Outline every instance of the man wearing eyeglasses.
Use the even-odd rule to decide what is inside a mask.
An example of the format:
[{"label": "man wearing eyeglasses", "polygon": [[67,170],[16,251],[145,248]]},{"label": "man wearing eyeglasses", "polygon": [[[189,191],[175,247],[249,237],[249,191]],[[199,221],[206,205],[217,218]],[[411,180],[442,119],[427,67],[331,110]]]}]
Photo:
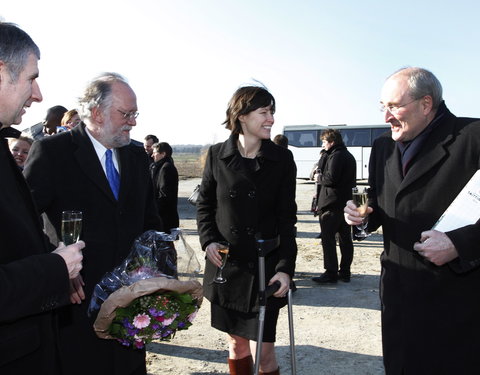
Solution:
[{"label": "man wearing eyeglasses", "polygon": [[[383,349],[386,374],[479,374],[480,327],[480,222],[444,232],[431,229],[480,166],[480,123],[478,119],[457,117],[450,112],[443,101],[441,84],[431,72],[420,68],[405,68],[391,75],[383,86],[381,104],[387,122],[391,124],[391,134],[382,136],[374,142],[370,162],[369,231],[383,226],[384,251],[381,257],[382,268],[381,287]],[[345,208],[345,218],[350,225],[362,221],[350,200]]]},{"label": "man wearing eyeglasses", "polygon": [[77,106],[80,117],[83,123],[70,131],[46,138],[33,146],[25,173],[40,212],[45,212],[60,235],[61,211],[71,209],[83,211],[83,225],[81,237],[89,245],[84,252],[85,267],[79,278],[73,283],[72,304],[62,309],[59,314],[60,334],[60,356],[63,372],[70,375],[101,374],[132,375],[146,374],[145,350],[127,350],[114,340],[105,340],[97,338],[93,330],[93,320],[87,317],[87,310],[93,290],[104,274],[120,264],[127,257],[134,239],[145,231],[151,229],[162,230],[161,221],[157,213],[148,168],[148,157],[142,148],[130,144],[130,131],[135,126],[138,114],[136,95],[124,78],[114,73],[105,73],[91,82],[87,87]]}]

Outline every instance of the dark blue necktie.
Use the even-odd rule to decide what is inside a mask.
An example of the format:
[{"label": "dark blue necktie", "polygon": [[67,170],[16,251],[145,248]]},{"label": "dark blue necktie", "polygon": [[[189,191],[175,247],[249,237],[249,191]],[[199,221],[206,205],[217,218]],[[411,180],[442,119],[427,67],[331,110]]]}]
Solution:
[{"label": "dark blue necktie", "polygon": [[112,191],[116,199],[118,200],[118,197],[120,181],[119,174],[117,170],[114,165],[112,158],[112,150],[108,149],[107,149],[105,153],[106,157],[106,174]]}]

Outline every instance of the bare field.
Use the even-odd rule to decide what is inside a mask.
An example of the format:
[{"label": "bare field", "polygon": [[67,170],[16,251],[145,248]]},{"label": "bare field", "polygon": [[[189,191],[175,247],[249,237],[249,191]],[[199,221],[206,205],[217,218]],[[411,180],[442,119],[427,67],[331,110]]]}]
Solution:
[{"label": "bare field", "polygon": [[192,178],[201,177],[203,172],[202,157],[200,154],[188,153],[175,153],[173,156],[175,164],[179,174],[179,179],[182,180]]}]

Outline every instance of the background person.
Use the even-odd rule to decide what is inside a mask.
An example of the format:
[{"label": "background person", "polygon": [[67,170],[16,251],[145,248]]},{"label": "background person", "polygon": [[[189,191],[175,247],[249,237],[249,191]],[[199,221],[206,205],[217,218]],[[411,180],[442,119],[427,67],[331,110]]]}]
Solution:
[{"label": "background person", "polygon": [[29,151],[33,142],[31,138],[23,136],[18,137],[20,138],[8,138],[8,145],[14,159],[20,169],[23,170],[26,161],[28,157]]},{"label": "background person", "polygon": [[279,134],[274,137],[273,142],[278,145],[285,148],[288,148],[288,139],[285,135],[281,134]]},{"label": "background person", "polygon": [[146,136],[145,136],[143,145],[144,145],[145,152],[146,152],[150,159],[153,164],[153,160],[151,160],[153,152],[153,147],[152,149],[153,144],[158,143],[159,141],[159,139],[154,135],[150,134]]},{"label": "background person", "polygon": [[76,109],[72,109],[70,110],[66,111],[62,118],[60,126],[63,127],[68,130],[72,130],[74,127],[78,126],[81,122],[80,118]]},{"label": "background person", "polygon": [[[296,170],[291,151],[277,146],[270,140],[271,128],[274,122],[275,100],[267,90],[261,87],[248,86],[237,89],[229,103],[225,123],[231,134],[227,141],[213,146],[209,149],[197,203],[197,218],[200,241],[207,257],[204,278],[204,294],[211,303],[211,325],[229,335],[229,366],[231,374],[251,374],[253,370],[250,343],[257,339],[258,301],[258,260],[255,236],[259,232],[264,240],[280,237],[280,244],[266,259],[266,281],[267,285],[279,280],[281,287],[267,303],[264,338],[260,368],[263,374],[279,374],[274,348],[276,325],[280,307],[286,304],[285,296],[294,273],[297,248],[295,238],[296,208],[295,200]],[[230,245],[229,259],[223,273],[228,281],[224,284],[212,283],[217,267],[222,263],[218,250],[220,241],[227,241]]]},{"label": "background person", "polygon": [[154,186],[154,192],[157,204],[158,213],[162,220],[165,230],[168,231],[173,228],[179,228],[179,217],[177,209],[178,201],[178,187],[179,181],[178,172],[175,166],[172,156],[172,147],[165,141],[160,143],[155,143],[152,147],[153,151],[152,156],[154,162],[151,166],[151,173]]},{"label": "background person", "polygon": [[57,129],[61,124],[61,120],[67,109],[61,105],[57,105],[48,109],[44,121],[43,121],[32,126],[30,128],[24,129],[22,133],[31,138],[35,141],[43,138],[46,136],[52,135],[57,133]]},{"label": "background person", "polygon": [[87,318],[87,310],[94,287],[104,275],[122,262],[129,253],[134,239],[148,229],[163,230],[156,210],[147,157],[143,149],[130,144],[130,130],[136,125],[137,101],[135,93],[123,77],[114,73],[104,73],[90,82],[79,101],[78,110],[83,123],[72,130],[34,143],[24,172],[40,212],[45,212],[59,235],[61,224],[61,212],[66,209],[79,209],[83,212],[82,237],[89,245],[84,254],[85,266],[81,276],[75,281],[72,299],[76,304],[59,309],[60,339],[60,356],[63,372],[70,375],[101,374],[130,375],[146,374],[145,350],[128,350],[114,340],[104,340],[97,337],[92,327],[95,317]]},{"label": "background person", "polygon": [[[322,242],[325,272],[320,276],[311,279],[318,283],[336,283],[338,279],[349,283],[351,275],[351,267],[354,252],[351,229],[344,220],[343,208],[348,200],[352,198],[352,189],[356,183],[356,163],[355,159],[345,146],[340,132],[335,129],[328,129],[323,131],[321,135],[322,145],[325,151],[318,162],[322,172],[316,175],[319,186],[317,202]],[[336,249],[336,236],[337,232],[341,256],[341,260],[339,265]]]},{"label": "background person", "polygon": [[[382,225],[385,249],[381,257],[382,270],[381,285],[382,319],[382,334],[385,370],[387,374],[471,374],[478,372],[478,361],[480,326],[480,300],[477,293],[480,288],[480,222],[443,233],[431,229],[470,178],[480,167],[480,120],[470,118],[457,118],[447,108],[442,98],[442,85],[432,73],[422,68],[405,68],[391,75],[383,86],[381,100],[386,122],[391,124],[391,133],[377,139],[372,148],[369,176],[370,191],[369,230],[373,230]],[[352,225],[361,222],[352,202],[348,202],[345,211],[346,220]]]},{"label": "background person", "polygon": [[[1,240],[0,255],[0,371],[2,375],[34,374],[45,375],[59,375],[58,356],[57,328],[52,309],[68,302],[69,286],[69,279],[77,276],[81,268],[83,241],[67,247],[61,246],[52,253],[43,234],[40,220],[27,185],[7,146],[7,142],[3,138],[0,142],[0,168],[2,175],[2,192],[0,196],[0,236]],[[21,123],[25,110],[35,102],[41,102],[43,98],[36,80],[39,74],[38,65],[40,51],[29,35],[12,23],[0,22],[0,123],[4,129]]]}]

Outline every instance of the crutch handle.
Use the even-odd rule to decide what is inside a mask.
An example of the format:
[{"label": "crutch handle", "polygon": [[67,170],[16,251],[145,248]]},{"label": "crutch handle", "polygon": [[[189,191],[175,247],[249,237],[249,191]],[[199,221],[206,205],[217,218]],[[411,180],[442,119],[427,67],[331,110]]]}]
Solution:
[{"label": "crutch handle", "polygon": [[271,297],[276,291],[278,291],[281,286],[281,284],[278,280],[276,281],[270,285],[267,286],[265,291],[266,297],[267,298]]}]

